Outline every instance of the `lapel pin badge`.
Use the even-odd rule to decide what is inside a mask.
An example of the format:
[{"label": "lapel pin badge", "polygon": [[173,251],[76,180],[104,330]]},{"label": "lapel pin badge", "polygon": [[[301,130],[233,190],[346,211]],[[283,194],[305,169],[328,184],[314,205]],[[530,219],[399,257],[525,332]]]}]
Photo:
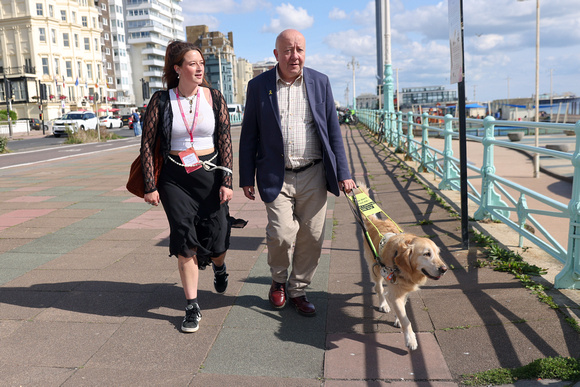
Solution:
[{"label": "lapel pin badge", "polygon": [[269,90],[269,95],[272,95],[272,90]]}]

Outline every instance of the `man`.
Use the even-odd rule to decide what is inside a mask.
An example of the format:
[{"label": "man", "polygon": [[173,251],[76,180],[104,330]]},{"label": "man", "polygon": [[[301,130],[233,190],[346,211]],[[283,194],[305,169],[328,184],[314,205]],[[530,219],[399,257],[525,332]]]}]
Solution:
[{"label": "man", "polygon": [[[268,260],[273,281],[269,293],[269,301],[273,307],[279,309],[285,307],[287,295],[299,313],[312,317],[316,312],[314,305],[306,298],[305,289],[311,282],[319,262],[323,242],[326,211],[327,190],[338,196],[342,188],[348,192],[356,186],[350,176],[330,84],[327,76],[304,66],[305,54],[305,38],[299,31],[289,29],[282,32],[277,38],[274,53],[278,63],[275,68],[260,75],[249,82],[240,142],[239,157],[240,185],[249,200],[255,200],[255,177],[261,199],[265,202],[268,218],[267,234]],[[293,272],[287,274],[291,263]]]}]

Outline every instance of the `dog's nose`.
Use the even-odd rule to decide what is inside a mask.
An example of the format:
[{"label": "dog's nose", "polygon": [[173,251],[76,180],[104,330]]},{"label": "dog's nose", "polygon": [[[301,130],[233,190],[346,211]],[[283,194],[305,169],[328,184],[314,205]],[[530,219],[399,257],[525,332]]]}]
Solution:
[{"label": "dog's nose", "polygon": [[445,274],[448,269],[449,268],[445,265],[441,266],[440,266],[438,270],[441,274]]}]

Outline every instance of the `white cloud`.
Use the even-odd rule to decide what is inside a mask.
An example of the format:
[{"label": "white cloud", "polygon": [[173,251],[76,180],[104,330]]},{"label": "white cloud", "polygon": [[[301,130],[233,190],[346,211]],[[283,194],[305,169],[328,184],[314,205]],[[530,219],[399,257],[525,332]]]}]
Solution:
[{"label": "white cloud", "polygon": [[215,17],[207,14],[195,14],[188,17],[187,20],[187,25],[195,26],[198,25],[207,25],[210,31],[218,30],[220,24],[219,20]]},{"label": "white cloud", "polygon": [[375,21],[375,1],[370,1],[363,10],[360,11],[356,10],[353,12],[352,17],[353,21],[357,24],[365,26],[369,24],[369,23],[374,25]]},{"label": "white cloud", "polygon": [[340,9],[336,7],[334,7],[329,13],[328,17],[332,20],[343,20],[348,18],[348,17],[345,11]]},{"label": "white cloud", "polygon": [[286,29],[291,28],[302,30],[306,29],[312,26],[314,22],[314,18],[308,14],[307,10],[301,7],[295,8],[293,5],[284,3],[275,8],[278,18],[272,18],[269,25],[264,25],[262,29],[263,32],[267,32],[278,33]]},{"label": "white cloud", "polygon": [[496,34],[491,34],[487,35],[482,35],[472,40],[473,45],[476,50],[481,51],[487,51],[492,50],[496,48],[504,43],[504,37]]},{"label": "white cloud", "polygon": [[350,29],[348,30],[330,34],[324,39],[324,43],[330,47],[339,50],[343,55],[352,56],[375,55],[376,51],[376,45],[374,36],[362,34],[358,31]]},{"label": "white cloud", "polygon": [[261,8],[267,8],[271,5],[267,0],[242,0],[238,1],[232,0],[214,0],[210,1],[200,0],[190,0],[182,2],[181,6],[185,12],[194,15],[200,12],[200,11],[207,14],[218,13],[234,14],[251,12]]}]

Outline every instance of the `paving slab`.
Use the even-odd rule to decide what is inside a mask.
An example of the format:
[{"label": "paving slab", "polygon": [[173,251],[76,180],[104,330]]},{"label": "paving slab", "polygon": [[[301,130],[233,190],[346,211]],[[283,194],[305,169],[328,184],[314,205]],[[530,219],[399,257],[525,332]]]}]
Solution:
[{"label": "paving slab", "polygon": [[[319,269],[306,293],[318,310],[316,317],[301,317],[290,307],[275,311],[266,298],[271,281],[265,241],[266,213],[261,201],[247,201],[237,188],[230,206],[230,215],[249,221],[244,229],[233,229],[228,258],[229,286],[225,294],[215,294],[211,269],[200,272],[198,297],[203,315],[199,332],[186,335],[179,331],[185,304],[175,257],[168,257],[168,228],[162,207],[153,208],[124,190],[128,168],[139,148],[139,139],[131,139],[133,147],[26,167],[16,167],[0,171],[0,221],[19,214],[21,221],[0,227],[0,385],[26,385],[255,386],[342,386],[447,387],[460,385],[462,375],[498,367],[516,367],[546,356],[580,356],[580,335],[564,319],[580,315],[577,291],[549,290],[563,309],[553,311],[509,274],[475,266],[484,256],[479,248],[462,249],[459,220],[425,190],[426,184],[455,209],[460,200],[450,192],[437,190],[438,181],[431,175],[420,175],[420,184],[401,168],[403,154],[395,154],[362,131],[344,128],[343,135],[354,178],[369,185],[373,199],[406,231],[432,238],[441,247],[441,256],[452,268],[440,281],[429,281],[417,292],[410,294],[406,307],[420,345],[413,353],[405,347],[402,331],[394,325],[394,313],[379,313],[368,264],[363,256],[364,239],[345,198],[329,195],[325,237]],[[470,223],[501,239],[504,246],[517,247],[517,240],[498,224]],[[496,160],[512,163],[509,174],[523,182],[516,174],[530,166],[525,155],[496,154]],[[538,191],[547,190],[566,200],[567,188],[554,180],[533,179]],[[525,381],[524,386],[563,385],[558,381]],[[232,139],[236,150],[240,127],[232,127]],[[549,285],[554,276],[539,279]],[[563,168],[551,162],[552,172]],[[533,248],[521,252],[527,257]],[[477,159],[471,148],[470,158]]]}]

